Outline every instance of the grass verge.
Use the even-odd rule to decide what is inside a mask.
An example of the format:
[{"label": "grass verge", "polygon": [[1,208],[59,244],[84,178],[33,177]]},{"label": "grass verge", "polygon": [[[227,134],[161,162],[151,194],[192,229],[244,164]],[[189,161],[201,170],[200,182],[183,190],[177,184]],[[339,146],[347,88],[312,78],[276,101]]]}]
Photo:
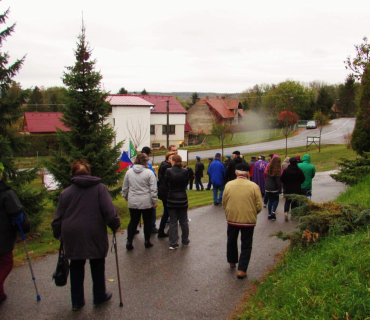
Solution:
[{"label": "grass verge", "polygon": [[[246,301],[238,314],[234,315],[234,319],[370,319],[370,229],[364,229],[348,235],[331,235],[305,249],[297,247],[287,251],[279,264],[265,277],[263,282],[257,284],[257,289],[254,294],[246,297]],[[337,202],[352,203],[359,203],[369,208],[370,175],[360,183],[348,189],[336,199]]]}]

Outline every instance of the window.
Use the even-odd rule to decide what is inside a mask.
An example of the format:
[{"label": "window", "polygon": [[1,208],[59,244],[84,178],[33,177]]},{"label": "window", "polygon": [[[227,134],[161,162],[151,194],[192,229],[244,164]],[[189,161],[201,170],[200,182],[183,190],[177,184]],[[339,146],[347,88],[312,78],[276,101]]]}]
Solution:
[{"label": "window", "polygon": [[152,143],[152,148],[160,148],[160,143]]},{"label": "window", "polygon": [[155,125],[150,125],[150,133],[151,135],[155,135]]},{"label": "window", "polygon": [[[175,134],[175,125],[169,125],[169,134]],[[167,134],[167,125],[163,125],[162,128],[162,134]]]}]

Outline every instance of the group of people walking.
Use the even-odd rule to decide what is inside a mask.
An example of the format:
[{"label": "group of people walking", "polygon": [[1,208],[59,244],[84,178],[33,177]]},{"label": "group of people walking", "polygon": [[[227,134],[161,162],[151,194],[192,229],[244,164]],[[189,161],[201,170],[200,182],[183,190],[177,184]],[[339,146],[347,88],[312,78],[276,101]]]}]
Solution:
[{"label": "group of people walking", "polygon": [[[276,221],[276,212],[282,187],[285,195],[296,194],[312,195],[312,180],[315,175],[315,168],[310,162],[310,157],[307,153],[300,163],[298,157],[286,158],[282,166],[279,155],[270,155],[270,162],[265,161],[265,156],[253,157],[248,164],[237,150],[232,153],[223,164],[220,153],[216,153],[209,165],[207,172],[213,188],[214,206],[222,205],[225,211],[227,223],[227,260],[231,268],[238,266],[237,278],[242,279],[247,277],[247,271],[252,249],[254,227],[257,221],[257,215],[262,209],[264,203],[268,205],[268,219]],[[100,304],[110,300],[113,295],[105,290],[105,259],[108,249],[107,225],[114,233],[120,230],[120,220],[107,188],[100,178],[92,176],[89,164],[82,160],[72,162],[71,166],[72,176],[71,185],[61,193],[52,226],[54,237],[63,241],[66,256],[70,261],[70,276],[72,309],[76,311],[85,306],[84,291],[84,268],[86,260],[90,260],[90,266],[93,283],[93,292],[94,304]],[[145,147],[136,158],[132,168],[127,171],[122,186],[122,196],[127,200],[130,214],[130,220],[127,230],[126,250],[130,251],[134,249],[134,239],[140,219],[144,220],[144,248],[150,248],[154,245],[150,240],[153,229],[153,215],[160,199],[163,204],[163,212],[158,231],[158,238],[169,238],[169,249],[173,250],[179,248],[178,224],[181,228],[181,245],[189,246],[188,205],[187,188],[192,189],[192,181],[195,180],[197,190],[204,190],[201,180],[205,167],[198,156],[195,172],[189,167],[185,168],[175,146],[171,146],[160,166],[157,177],[149,161],[150,148]],[[14,193],[4,183],[0,181],[0,228],[7,228],[13,230],[6,240],[9,245],[0,247],[0,303],[6,299],[3,284],[12,267],[12,254],[15,238],[15,230],[8,226],[13,218],[22,215],[22,206]],[[297,205],[288,196],[284,208],[286,221],[290,209]],[[239,231],[241,235],[241,253],[239,257],[237,242]],[[169,218],[169,229],[167,234],[164,229]],[[3,168],[0,162],[0,179]]]}]

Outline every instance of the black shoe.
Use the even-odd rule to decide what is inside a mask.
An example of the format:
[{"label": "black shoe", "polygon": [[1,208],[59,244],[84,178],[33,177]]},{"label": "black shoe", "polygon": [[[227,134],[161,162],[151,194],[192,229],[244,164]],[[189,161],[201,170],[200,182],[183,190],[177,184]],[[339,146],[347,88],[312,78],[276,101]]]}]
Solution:
[{"label": "black shoe", "polygon": [[178,248],[179,246],[180,245],[176,244],[174,245],[170,246],[172,245],[169,246],[169,250],[174,250]]},{"label": "black shoe", "polygon": [[202,187],[201,190],[202,191],[205,189]]},{"label": "black shoe", "polygon": [[214,205],[217,206],[221,203],[218,202],[214,202]]},{"label": "black shoe", "polygon": [[272,220],[272,215],[268,215],[268,220]]},{"label": "black shoe", "polygon": [[5,293],[0,299],[0,304],[6,300],[7,299],[7,295]]},{"label": "black shoe", "polygon": [[134,249],[133,245],[131,244],[133,243],[128,241],[126,244],[126,249],[129,251]]},{"label": "black shoe", "polygon": [[139,230],[135,230],[134,235],[139,234],[141,232]]},{"label": "black shoe", "polygon": [[151,229],[151,233],[158,233],[159,230],[155,227],[154,227]]},{"label": "black shoe", "polygon": [[153,247],[153,244],[149,241],[151,240],[147,240],[146,242],[145,240],[144,246],[145,244],[145,248],[149,248]]},{"label": "black shoe", "polygon": [[112,296],[112,293],[108,292],[105,293],[105,297],[104,299],[100,301],[101,300],[97,301],[94,301],[94,304],[97,305],[104,303],[110,300],[111,300]]},{"label": "black shoe", "polygon": [[273,213],[271,216],[271,220],[276,221],[276,214]]},{"label": "black shoe", "polygon": [[82,305],[75,305],[77,304],[72,305],[72,311],[78,311],[85,306],[85,302],[84,300]]},{"label": "black shoe", "polygon": [[161,232],[160,230],[158,233],[158,238],[164,238],[169,237],[169,235],[163,231]]},{"label": "black shoe", "polygon": [[212,190],[210,188],[206,188],[206,190]]}]

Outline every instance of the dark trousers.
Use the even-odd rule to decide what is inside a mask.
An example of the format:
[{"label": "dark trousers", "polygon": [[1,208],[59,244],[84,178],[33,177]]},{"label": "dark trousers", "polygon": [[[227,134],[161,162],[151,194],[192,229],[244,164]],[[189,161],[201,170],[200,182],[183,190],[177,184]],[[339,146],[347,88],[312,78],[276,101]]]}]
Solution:
[{"label": "dark trousers", "polygon": [[[84,286],[85,266],[86,260],[70,260],[70,273],[71,295],[73,305],[84,305]],[[93,284],[93,293],[94,303],[102,302],[105,298],[106,291],[105,278],[105,258],[99,259],[90,259],[90,267]]]},{"label": "dark trousers", "polygon": [[190,242],[188,238],[189,237],[188,214],[187,215],[188,208],[186,207],[184,208],[170,208],[168,209],[170,218],[169,239],[170,246],[172,246],[178,244],[178,238],[179,240],[178,231],[178,224],[180,224],[182,232],[182,244],[186,245]]},{"label": "dark trousers", "polygon": [[193,183],[194,179],[190,179],[192,180],[189,180],[189,189],[192,190],[193,188]]},{"label": "dark trousers", "polygon": [[162,200],[163,206],[163,214],[160,223],[159,229],[159,233],[165,232],[164,231],[169,215],[167,205],[167,200]]},{"label": "dark trousers", "polygon": [[204,189],[203,185],[201,181],[201,177],[198,178],[198,177],[195,178],[196,190],[199,190],[200,187],[202,191]]},{"label": "dark trousers", "polygon": [[13,254],[14,253],[10,252],[9,253],[1,254],[0,257],[0,299],[5,295],[4,288],[4,283],[6,279],[12,270],[13,268]]},{"label": "dark trousers", "polygon": [[263,198],[264,205],[267,205],[268,203],[268,197],[266,191],[264,194],[264,200]]},{"label": "dark trousers", "polygon": [[293,201],[290,199],[286,198],[286,200],[284,206],[284,212],[289,212],[291,207],[292,211],[295,208],[299,206],[299,203],[295,201]]},{"label": "dark trousers", "polygon": [[156,209],[154,208],[152,208],[152,214],[151,221],[151,225],[153,229],[156,228]]},{"label": "dark trousers", "polygon": [[127,238],[128,242],[132,242],[133,239],[139,223],[140,221],[141,215],[143,216],[144,226],[144,233],[145,241],[148,241],[150,238],[152,225],[151,224],[153,208],[145,209],[135,209],[129,208],[131,218],[127,229]]},{"label": "dark trousers", "polygon": [[211,178],[210,175],[208,175],[209,181],[207,185],[207,189],[210,190],[212,186],[211,182]]},{"label": "dark trousers", "polygon": [[241,251],[239,259],[238,270],[247,271],[251,255],[253,239],[254,227],[240,227],[228,225],[227,232],[227,259],[228,263],[238,263],[238,249],[237,242],[240,229],[241,235]]}]

